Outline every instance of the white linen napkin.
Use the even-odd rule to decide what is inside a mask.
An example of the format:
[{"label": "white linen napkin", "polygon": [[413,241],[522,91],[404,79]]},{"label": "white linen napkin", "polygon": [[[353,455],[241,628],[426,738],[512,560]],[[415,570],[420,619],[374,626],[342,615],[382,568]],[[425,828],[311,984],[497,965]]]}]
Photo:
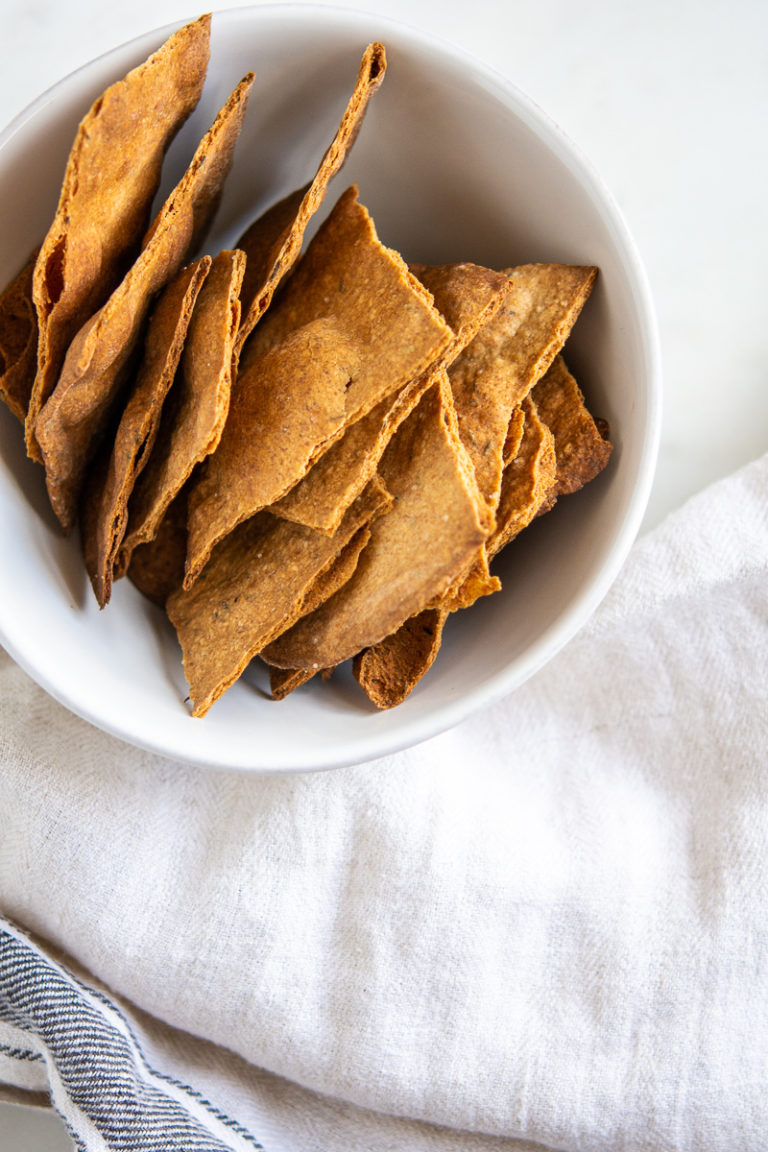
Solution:
[{"label": "white linen napkin", "polygon": [[666,1149],[675,1152],[757,1152],[768,1140],[768,462],[766,456],[692,500],[636,545],[619,579],[592,620],[555,660],[513,695],[425,745],[373,763],[328,773],[263,778],[194,769],[129,748],[64,711],[0,653],[0,909],[23,930],[40,936],[113,997],[155,1073],[192,1087],[272,1150],[523,1149],[533,1144],[576,1152]]}]

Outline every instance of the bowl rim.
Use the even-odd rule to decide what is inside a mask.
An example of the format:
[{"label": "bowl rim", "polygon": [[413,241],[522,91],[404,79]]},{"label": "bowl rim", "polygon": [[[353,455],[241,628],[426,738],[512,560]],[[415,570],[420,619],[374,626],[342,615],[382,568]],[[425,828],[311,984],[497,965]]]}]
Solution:
[{"label": "bowl rim", "polygon": [[[520,687],[561,650],[589,620],[616,579],[639,532],[651,493],[660,440],[662,404],[661,354],[657,320],[647,272],[618,203],[590,159],[543,108],[507,76],[455,43],[402,21],[361,9],[346,9],[334,5],[291,3],[236,6],[214,11],[213,22],[265,19],[339,21],[347,28],[358,24],[369,33],[372,24],[420,52],[436,53],[445,63],[460,67],[538,135],[553,152],[579,178],[601,213],[626,272],[638,321],[646,384],[644,433],[638,447],[636,480],[627,500],[625,514],[598,572],[524,651],[485,682],[406,721],[402,727],[382,733],[376,731],[356,740],[351,747],[334,755],[310,747],[282,763],[239,763],[205,753],[182,755],[185,762],[199,766],[264,774],[327,770],[382,758],[419,744],[454,727],[482,707],[490,706]],[[10,655],[46,692],[84,720],[131,745],[168,758],[180,759],[179,754],[160,738],[137,736],[129,726],[105,721],[98,711],[33,667],[0,623],[0,640]],[[0,131],[0,150],[74,78],[128,50],[160,42],[186,21],[174,20],[133,37],[71,70],[38,95]]]}]

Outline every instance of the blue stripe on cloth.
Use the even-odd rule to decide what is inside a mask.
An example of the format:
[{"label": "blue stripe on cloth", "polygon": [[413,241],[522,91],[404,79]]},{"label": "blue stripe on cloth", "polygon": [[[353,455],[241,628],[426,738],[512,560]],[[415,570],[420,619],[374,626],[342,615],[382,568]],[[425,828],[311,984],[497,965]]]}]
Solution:
[{"label": "blue stripe on cloth", "polygon": [[245,1128],[217,1109],[192,1087],[150,1068],[129,1025],[119,1008],[98,990],[90,988],[49,957],[11,923],[0,917],[0,1017],[16,1035],[14,1046],[3,1045],[3,1056],[27,1061],[42,1058],[47,1065],[52,1101],[66,1122],[79,1149],[124,1152],[219,1152],[265,1150]]}]

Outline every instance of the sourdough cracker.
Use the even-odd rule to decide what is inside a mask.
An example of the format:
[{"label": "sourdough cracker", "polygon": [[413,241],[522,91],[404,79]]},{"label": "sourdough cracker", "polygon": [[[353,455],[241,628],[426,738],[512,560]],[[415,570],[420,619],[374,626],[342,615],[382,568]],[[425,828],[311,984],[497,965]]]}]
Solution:
[{"label": "sourdough cracker", "polygon": [[208,456],[191,488],[189,508],[189,551],[184,585],[189,588],[205,565],[215,544],[245,519],[279,500],[307,471],[314,454],[333,437],[345,420],[345,393],[358,367],[361,353],[349,336],[330,318],[319,318],[296,330],[241,371],[218,449]]},{"label": "sourdough cracker", "polygon": [[390,499],[381,484],[373,481],[350,509],[336,534],[331,538],[262,512],[246,521],[222,540],[191,590],[176,590],[167,601],[167,613],[179,636],[195,716],[201,716],[236,681],[251,659],[300,616],[303,606],[318,578],[331,567],[342,549],[362,526],[387,507]]},{"label": "sourdough cracker", "polygon": [[187,543],[187,491],[185,487],[170,504],[155,535],[151,541],[137,546],[132,552],[127,572],[128,578],[146,597],[160,608],[164,608],[171,594],[182,586]]},{"label": "sourdough cracker", "polygon": [[350,581],[318,610],[305,617],[264,651],[264,659],[278,667],[301,668],[333,666],[386,637],[445,590],[476,554],[493,524],[477,489],[470,464],[459,439],[447,377],[443,371],[441,381],[430,389],[391,441],[381,461],[381,476],[395,499],[393,510],[373,524],[371,538]]},{"label": "sourdough cracker", "polygon": [[353,674],[371,702],[381,709],[392,708],[403,702],[432,665],[440,649],[444,624],[450,612],[445,607],[427,609],[407,620],[398,630],[375,645],[358,653],[353,662]]},{"label": "sourdough cracker", "polygon": [[190,478],[195,467],[214,451],[220,440],[229,409],[233,370],[234,345],[240,316],[239,296],[245,257],[239,250],[223,250],[213,261],[192,313],[179,370],[180,378],[164,406],[155,446],[133,492],[128,508],[128,526],[117,555],[116,571],[119,575],[127,569],[134,548],[153,539],[169,506]]},{"label": "sourdough cracker", "polygon": [[553,433],[557,465],[557,474],[554,496],[573,493],[598,475],[606,465],[613,448],[607,437],[607,428],[601,429],[588,411],[578,384],[566,366],[562,356],[558,356],[544,377],[531,392],[539,417]]},{"label": "sourdough cracker", "polygon": [[507,276],[472,264],[455,264],[431,268],[412,264],[409,269],[432,293],[435,306],[453,331],[453,338],[432,367],[394,396],[385,398],[368,414],[347,428],[342,438],[312,466],[303,480],[271,509],[276,514],[325,532],[333,532],[345,510],[374,473],[390,439],[444,366],[451,363],[477,332],[499,309],[510,287]]},{"label": "sourdough cracker", "polygon": [[35,433],[46,469],[46,481],[52,506],[65,531],[73,527],[85,472],[124,392],[126,378],[152,298],[180,269],[188,252],[198,246],[217,208],[224,180],[230,168],[253,79],[250,75],[238,85],[196,151],[191,164],[156,216],[140,255],[102,308],[79,330],[67,352],[57,386],[36,418]]},{"label": "sourdough cracker", "polygon": [[401,257],[379,241],[371,216],[357,198],[357,189],[354,185],[344,192],[308,247],[280,295],[260,321],[243,351],[242,370],[293,331],[320,317],[331,318],[354,341],[361,354],[357,371],[346,392],[345,426],[352,423],[431,366],[451,342],[453,334],[432,303],[431,295],[410,272]]},{"label": "sourdough cracker", "polygon": [[246,339],[267,309],[280,282],[288,273],[298,258],[307,224],[322,204],[329,182],[340,169],[358,134],[370,98],[380,87],[386,71],[386,54],[383,45],[375,41],[366,48],[361,61],[355,86],[335,136],[324,156],[312,181],[281,200],[251,226],[238,242],[238,247],[247,253],[247,265],[243,288],[243,317],[237,344],[238,357]]},{"label": "sourdough cracker", "polygon": [[147,462],[157,435],[163,403],[174,380],[194,307],[203,282],[211,266],[211,258],[206,256],[178,274],[163,290],[150,315],[142,359],[135,385],[122,415],[109,456],[108,465],[91,471],[87,479],[81,515],[81,530],[86,566],[99,606],[103,608],[110,599],[115,562],[127,525],[127,505],[137,479]]},{"label": "sourdough cracker", "polygon": [[32,282],[37,253],[35,252],[17,275],[8,285],[0,296],[0,397],[21,423],[25,423],[36,370],[38,335],[37,317],[32,297]]},{"label": "sourdough cracker", "polygon": [[540,419],[534,399],[529,395],[522,403],[524,426],[519,450],[515,458],[505,469],[497,512],[496,527],[487,544],[488,555],[492,558],[528,525],[548,502],[555,488],[557,469],[554,436]]},{"label": "sourdough cracker", "polygon": [[[321,574],[315,581],[305,597],[301,607],[302,615],[307,615],[317,609],[350,579],[356,568],[361,552],[370,540],[371,531],[369,525],[364,525],[352,538],[335,559],[329,569]],[[288,670],[270,667],[270,689],[273,699],[284,699],[293,691],[307,682],[317,673],[318,669]],[[332,669],[325,669],[320,671],[329,675]]]},{"label": "sourdough cracker", "polygon": [[34,272],[33,295],[39,326],[38,364],[26,424],[27,449],[34,458],[42,460],[35,426],[38,415],[57,384],[69,344],[85,323],[105,304],[137,255],[160,180],[162,162],[169,145],[200,99],[209,61],[210,19],[208,14],[176,31],[152,56],[102,93],[80,124],[68,160],[56,215],[42,244]]}]

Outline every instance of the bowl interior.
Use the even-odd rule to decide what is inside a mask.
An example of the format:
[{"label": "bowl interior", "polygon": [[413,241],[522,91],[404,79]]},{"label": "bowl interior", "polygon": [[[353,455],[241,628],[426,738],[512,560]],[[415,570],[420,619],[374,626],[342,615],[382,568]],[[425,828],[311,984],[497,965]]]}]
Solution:
[{"label": "bowl interior", "polygon": [[[282,6],[232,10],[214,15],[211,65],[203,99],[168,154],[161,197],[173,186],[228,93],[250,69],[257,76],[234,165],[207,251],[233,244],[246,225],[271,202],[310,179],[345,106],[365,44],[379,38],[387,47],[389,70],[346,165],[328,192],[325,211],[354,180],[384,242],[420,262],[474,261],[498,268],[533,260],[597,264],[598,283],[568,343],[567,358],[594,413],[608,419],[615,448],[610,466],[596,481],[529,528],[497,561],[504,591],[449,619],[442,653],[403,706],[377,714],[344,670],[326,684],[310,684],[278,705],[264,696],[265,678],[254,665],[202,721],[189,718],[179,646],[167,621],[124,580],[116,586],[111,604],[100,613],[88,586],[76,538],[62,539],[47,505],[41,469],[25,458],[18,424],[4,408],[0,412],[0,639],[15,658],[51,693],[80,715],[125,739],[174,758],[252,770],[321,768],[364,760],[414,743],[448,727],[482,703],[512,690],[557,651],[587,618],[617,573],[640,523],[651,481],[658,433],[659,382],[654,323],[641,268],[619,214],[597,177],[555,126],[514,87],[456,51],[380,18],[330,9]],[[146,57],[169,33],[164,29],[121,47],[63,80],[26,110],[0,137],[0,284],[9,281],[45,233],[55,210],[61,178],[77,122],[104,87]]]}]

